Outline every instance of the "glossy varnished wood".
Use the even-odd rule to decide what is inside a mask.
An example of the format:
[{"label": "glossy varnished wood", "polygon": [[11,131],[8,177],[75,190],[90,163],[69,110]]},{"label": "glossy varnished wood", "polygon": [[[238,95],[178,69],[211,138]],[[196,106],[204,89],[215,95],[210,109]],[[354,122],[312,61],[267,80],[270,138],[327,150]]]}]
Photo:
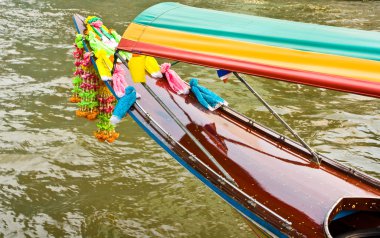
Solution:
[{"label": "glossy varnished wood", "polygon": [[[277,141],[273,141],[271,137],[254,130],[250,127],[242,124],[223,111],[210,112],[202,108],[191,95],[182,96],[175,94],[164,80],[158,80],[147,78],[147,84],[198,139],[210,152],[235,180],[242,190],[290,221],[295,229],[304,234],[323,235],[322,225],[327,212],[339,198],[353,196],[357,197],[376,196],[380,195],[379,190],[349,175],[324,164],[318,166],[307,158],[305,153]],[[160,124],[184,146],[216,170],[212,163],[199,150],[153,98],[139,85],[135,85],[142,98],[139,102]],[[133,85],[132,81],[128,78],[128,84]]]}]

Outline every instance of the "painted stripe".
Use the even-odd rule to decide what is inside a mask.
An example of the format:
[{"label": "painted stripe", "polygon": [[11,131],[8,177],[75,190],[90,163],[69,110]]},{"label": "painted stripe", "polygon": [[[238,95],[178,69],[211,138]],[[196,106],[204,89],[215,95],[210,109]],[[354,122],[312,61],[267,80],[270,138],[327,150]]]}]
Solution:
[{"label": "painted stripe", "polygon": [[160,3],[147,9],[136,17],[134,22],[143,25],[160,28],[186,32],[198,35],[204,35],[219,38],[223,38],[246,42],[268,45],[311,52],[315,52],[374,60],[380,60],[380,32],[359,30],[339,27],[328,26],[260,17],[249,15],[239,14],[192,7],[183,5],[178,3]]},{"label": "painted stripe", "polygon": [[376,61],[352,58],[348,57],[308,52],[296,50],[256,44],[206,36],[195,35],[178,31],[167,30],[135,24],[132,23],[123,35],[124,39],[152,44],[178,50],[182,50],[226,58],[278,67],[315,72],[374,82],[380,82],[380,62]]},{"label": "painted stripe", "polygon": [[266,77],[279,80],[296,83],[336,90],[380,98],[380,84],[375,82],[370,82],[358,80],[350,78],[305,71],[300,70],[300,71],[284,68],[271,66],[243,61],[217,56],[195,52],[174,49],[150,44],[122,39],[118,47],[118,48],[126,51],[138,53],[180,61],[220,69],[218,68],[249,74]]}]

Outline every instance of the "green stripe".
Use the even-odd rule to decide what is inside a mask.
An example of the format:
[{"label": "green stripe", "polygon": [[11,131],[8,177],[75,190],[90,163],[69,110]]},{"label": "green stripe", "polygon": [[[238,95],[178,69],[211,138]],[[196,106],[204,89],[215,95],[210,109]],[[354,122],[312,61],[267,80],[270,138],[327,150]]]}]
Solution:
[{"label": "green stripe", "polygon": [[380,61],[380,33],[360,30],[312,24],[296,22],[239,14],[217,11],[186,6],[178,3],[170,3],[160,3],[149,8],[136,17],[135,23],[144,25],[196,34],[200,34],[209,36],[226,38],[241,41],[293,49],[360,58]]}]

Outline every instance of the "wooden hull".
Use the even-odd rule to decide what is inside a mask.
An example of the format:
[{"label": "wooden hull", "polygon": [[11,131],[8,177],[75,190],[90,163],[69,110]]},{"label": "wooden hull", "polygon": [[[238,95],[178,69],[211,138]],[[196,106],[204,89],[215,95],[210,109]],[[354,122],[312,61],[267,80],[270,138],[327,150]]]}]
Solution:
[{"label": "wooden hull", "polygon": [[[165,80],[158,80],[148,77],[146,84],[165,104],[187,128],[217,160],[234,179],[237,187],[228,182],[208,158],[182,130],[143,85],[133,83],[128,69],[124,66],[127,73],[126,78],[129,85],[134,86],[142,98],[137,100],[138,104],[131,109],[130,115],[153,139],[182,165],[236,209],[256,226],[265,231],[269,236],[286,237],[321,237],[328,236],[325,229],[324,224],[327,215],[339,199],[346,197],[357,197],[368,198],[377,210],[380,196],[379,181],[366,175],[325,158],[319,166],[311,161],[311,155],[298,144],[256,123],[227,107],[211,112],[203,109],[192,95],[178,95],[172,91]],[[78,32],[82,31],[83,27],[79,16],[74,16]]]},{"label": "wooden hull", "polygon": [[[327,213],[339,198],[346,197],[378,197],[380,193],[379,189],[324,162],[319,166],[312,162],[310,155],[298,147],[294,147],[255,127],[236,118],[232,113],[222,110],[211,112],[204,110],[197,102],[193,96],[181,96],[174,93],[168,86],[166,81],[147,78],[147,84],[182,122],[187,128],[218,161],[227,171],[244,192],[291,222],[295,232],[293,235],[305,234],[309,236],[324,236],[324,231],[322,225]],[[139,101],[140,105],[177,141],[216,172],[217,169],[190,139],[141,85],[134,85],[143,98]],[[212,178],[212,173],[206,169],[204,170],[180,152],[180,148],[169,144],[168,148],[182,158],[183,163],[194,168],[203,178],[213,182],[220,189],[241,204],[245,203],[243,195],[239,198],[239,193],[232,188],[225,187],[219,182],[217,177]],[[133,110],[136,114],[136,119],[144,124],[144,117]],[[165,138],[159,138],[160,143],[167,142]],[[128,84],[133,85],[132,81],[128,76]],[[283,226],[280,232],[287,232]],[[266,227],[268,230],[277,233],[273,229]],[[248,208],[255,210],[248,203]]]}]

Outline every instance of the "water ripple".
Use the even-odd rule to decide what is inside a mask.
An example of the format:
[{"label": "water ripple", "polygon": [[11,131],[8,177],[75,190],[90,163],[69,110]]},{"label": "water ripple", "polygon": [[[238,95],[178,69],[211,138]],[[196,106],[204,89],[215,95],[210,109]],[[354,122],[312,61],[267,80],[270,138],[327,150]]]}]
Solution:
[{"label": "water ripple", "polygon": [[[129,118],[116,128],[121,134],[119,140],[112,144],[99,143],[91,135],[96,128],[95,124],[75,117],[76,106],[67,102],[71,85],[70,75],[73,69],[71,54],[74,31],[71,21],[72,13],[93,14],[99,15],[121,33],[136,14],[159,0],[141,1],[113,1],[119,11],[103,11],[111,5],[106,1],[74,1],[0,0],[0,96],[0,237],[236,237],[252,237],[249,228],[237,213],[180,166],[152,140]],[[332,158],[360,169],[379,178],[380,132],[380,104],[379,100],[254,77],[247,78],[278,112],[316,149]],[[184,0],[180,2],[190,5],[278,18],[371,30],[380,30],[380,3],[375,1],[286,1],[274,0],[216,1]],[[225,97],[234,108],[279,131],[286,133],[280,124],[276,123],[264,107],[251,96],[237,80],[233,79],[226,85],[215,78],[215,70],[194,66],[182,65],[175,70],[187,80],[192,77],[198,77],[203,84]]]}]

